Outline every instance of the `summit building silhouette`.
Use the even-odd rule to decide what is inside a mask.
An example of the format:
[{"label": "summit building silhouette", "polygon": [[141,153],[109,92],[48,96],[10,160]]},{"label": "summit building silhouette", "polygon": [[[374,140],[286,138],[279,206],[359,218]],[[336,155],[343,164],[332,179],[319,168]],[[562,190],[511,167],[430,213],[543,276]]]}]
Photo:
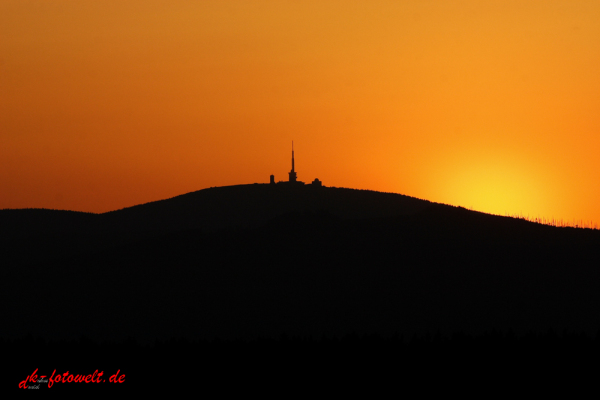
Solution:
[{"label": "summit building silhouette", "polygon": [[[288,173],[289,177],[289,181],[283,181],[275,182],[275,178],[274,175],[270,175],[270,184],[275,185],[275,184],[294,185],[305,185],[305,183],[301,181],[297,180],[297,174],[295,170],[294,150],[293,145],[293,140],[292,142],[292,164],[291,171]],[[312,185],[320,187],[322,186],[322,182],[317,178],[310,184]]]}]

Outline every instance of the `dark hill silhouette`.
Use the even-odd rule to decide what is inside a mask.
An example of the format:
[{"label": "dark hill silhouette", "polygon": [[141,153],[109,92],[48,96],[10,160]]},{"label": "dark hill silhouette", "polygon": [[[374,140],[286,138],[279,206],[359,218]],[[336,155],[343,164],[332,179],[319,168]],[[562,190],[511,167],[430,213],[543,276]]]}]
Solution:
[{"label": "dark hill silhouette", "polygon": [[133,242],[146,238],[191,229],[198,229],[207,233],[230,228],[257,227],[275,217],[292,211],[313,210],[328,211],[341,218],[348,219],[368,218],[412,214],[430,206],[430,202],[397,194],[339,188],[313,187],[275,186],[263,184],[251,184],[205,189],[164,200],[152,202],[101,214],[39,209],[0,210],[0,238],[3,238],[5,256],[17,254],[20,262],[37,261],[75,252],[84,252],[103,247]]},{"label": "dark hill silhouette", "polygon": [[133,337],[146,340],[180,337],[210,339],[273,337],[281,335],[320,337],[324,335],[418,333],[477,333],[492,330],[523,332],[569,331],[596,333],[600,327],[600,269],[600,231],[550,227],[515,219],[489,215],[394,194],[335,188],[269,186],[256,184],[207,189],[169,199],[102,214],[89,214],[42,210],[0,210],[3,264],[1,313],[6,337],[19,337],[28,333],[47,338],[75,338],[82,334],[97,339]]},{"label": "dark hill silhouette", "polygon": [[375,217],[412,214],[421,210],[428,206],[429,202],[397,194],[353,190],[349,189],[302,186],[276,186],[264,184],[252,184],[206,189],[165,200],[128,208],[102,215],[108,222],[119,226],[125,223],[142,231],[165,232],[186,229],[201,229],[206,232],[235,227],[255,227],[274,217],[294,211],[311,210],[324,210],[345,219],[352,218],[371,218]]}]

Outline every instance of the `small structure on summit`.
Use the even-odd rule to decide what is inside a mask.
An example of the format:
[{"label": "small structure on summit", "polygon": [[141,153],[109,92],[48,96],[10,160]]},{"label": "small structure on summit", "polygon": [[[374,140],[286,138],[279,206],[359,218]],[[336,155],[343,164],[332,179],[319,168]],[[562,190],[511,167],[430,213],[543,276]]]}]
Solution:
[{"label": "small structure on summit", "polygon": [[294,183],[297,182],[297,178],[295,170],[294,160],[294,156],[293,141],[292,142],[292,168],[290,172],[289,173],[289,181],[290,183]]},{"label": "small structure on summit", "polygon": [[[293,146],[293,140],[292,142],[292,167],[290,172],[288,173],[289,177],[289,181],[281,181],[277,182],[277,184],[296,185],[305,185],[305,183],[297,180],[297,175],[295,169],[294,151]],[[313,187],[314,186],[322,187],[322,183],[317,177],[312,183]],[[276,184],[274,176],[275,175],[270,175],[270,184],[272,185]]]}]

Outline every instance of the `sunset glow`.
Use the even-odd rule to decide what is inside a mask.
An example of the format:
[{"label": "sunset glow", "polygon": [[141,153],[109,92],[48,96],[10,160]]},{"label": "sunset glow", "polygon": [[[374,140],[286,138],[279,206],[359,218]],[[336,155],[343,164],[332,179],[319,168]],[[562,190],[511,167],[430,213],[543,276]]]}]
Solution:
[{"label": "sunset glow", "polygon": [[492,213],[600,222],[600,2],[595,0],[469,1],[303,1],[3,0],[0,4],[0,208],[47,208],[102,212],[166,198],[213,186],[267,182],[271,173],[279,181],[287,178],[294,139],[297,179],[308,182],[318,177],[324,185],[392,192]]}]

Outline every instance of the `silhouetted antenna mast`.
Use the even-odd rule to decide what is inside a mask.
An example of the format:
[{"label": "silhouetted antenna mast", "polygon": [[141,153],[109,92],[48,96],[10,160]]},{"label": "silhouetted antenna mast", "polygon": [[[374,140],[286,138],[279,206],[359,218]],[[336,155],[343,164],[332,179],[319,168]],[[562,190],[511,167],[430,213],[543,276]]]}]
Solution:
[{"label": "silhouetted antenna mast", "polygon": [[290,172],[289,173],[289,181],[293,183],[294,183],[297,181],[297,177],[295,172],[294,153],[293,144],[293,140],[292,143],[292,168]]}]

